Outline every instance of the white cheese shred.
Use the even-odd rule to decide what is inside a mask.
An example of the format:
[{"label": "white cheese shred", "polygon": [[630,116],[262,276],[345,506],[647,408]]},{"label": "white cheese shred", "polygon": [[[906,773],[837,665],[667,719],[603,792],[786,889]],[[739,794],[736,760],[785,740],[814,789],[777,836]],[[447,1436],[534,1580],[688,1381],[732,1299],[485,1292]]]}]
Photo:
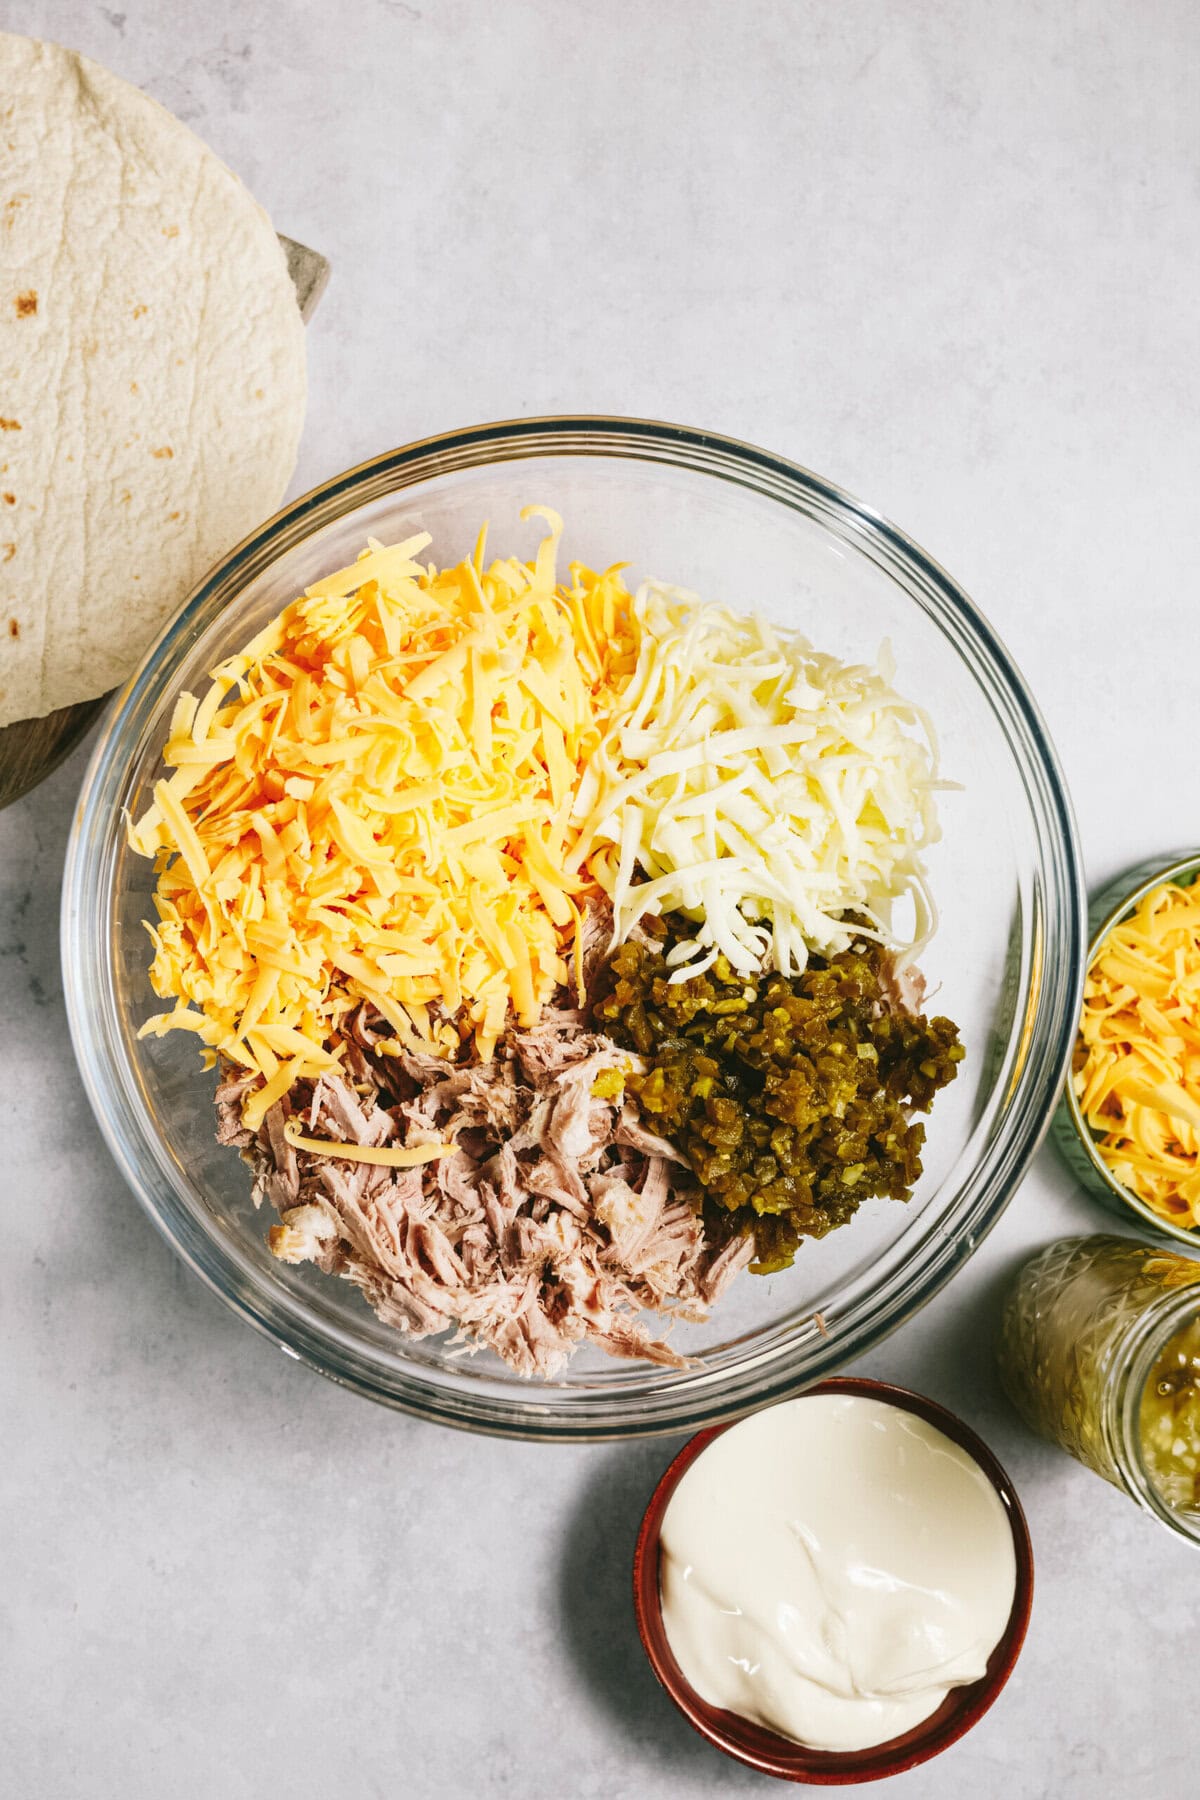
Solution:
[{"label": "white cheese shred", "polygon": [[[573,861],[588,859],[610,890],[618,942],[645,916],[678,912],[697,922],[694,936],[679,948],[670,980],[683,981],[724,955],[735,970],[748,975],[768,963],[788,975],[804,969],[810,950],[834,955],[860,936],[875,938],[909,960],[929,938],[936,922],[921,855],[936,839],[937,744],[927,715],[890,686],[894,660],[885,644],[878,668],[846,664],[814,650],[806,638],[652,581],[639,588],[633,607],[639,642],[636,669],[597,752],[584,771],[573,811],[581,830]],[[899,942],[892,933],[893,907],[905,896],[912,904],[913,930]]]}]

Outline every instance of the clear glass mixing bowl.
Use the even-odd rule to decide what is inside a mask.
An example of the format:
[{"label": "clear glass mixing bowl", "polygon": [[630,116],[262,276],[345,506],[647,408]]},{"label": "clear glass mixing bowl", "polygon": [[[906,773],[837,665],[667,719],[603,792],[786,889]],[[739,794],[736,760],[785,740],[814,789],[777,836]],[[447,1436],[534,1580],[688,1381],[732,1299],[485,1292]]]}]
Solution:
[{"label": "clear glass mixing bowl", "polygon": [[[896,529],[822,480],[764,451],[713,435],[642,421],[579,417],[520,421],[447,434],[382,456],[329,482],[281,512],[213,571],[169,625],[109,712],[84,783],[64,879],[63,954],[71,1029],[84,1082],[115,1159],[151,1217],[185,1260],[230,1306],[290,1353],[359,1393],[437,1421],[508,1434],[561,1439],[698,1430],[829,1376],[922,1306],[972,1253],[1010,1197],[1042,1135],[1065,1073],[1081,999],[1084,899],[1069,804],[1055,754],[1023,681],[989,626],[954,582]],[[491,521],[490,549],[530,551],[542,528],[518,522],[528,502],[552,505],[566,518],[566,554],[598,566],[626,559],[632,581],[650,574],[793,625],[845,660],[869,659],[890,639],[901,690],[929,708],[941,739],[944,774],[961,787],[942,796],[943,840],[929,859],[942,924],[923,962],[937,1006],[958,1021],[969,1057],[932,1114],[923,1180],[909,1204],[870,1200],[849,1227],[803,1247],[792,1271],[736,1282],[705,1324],[677,1328],[672,1341],[693,1359],[682,1372],[581,1352],[557,1381],[522,1381],[488,1353],[466,1358],[443,1339],[408,1340],[380,1324],[349,1285],[271,1257],[243,1163],[213,1138],[212,1083],[183,1033],[138,1041],[137,1027],[157,1005],[146,980],[152,867],[127,849],[123,821],[146,805],[177,692],[202,690],[206,673],[316,577],[353,559],[369,535],[388,541],[428,529],[440,563],[466,555],[484,518]]]}]

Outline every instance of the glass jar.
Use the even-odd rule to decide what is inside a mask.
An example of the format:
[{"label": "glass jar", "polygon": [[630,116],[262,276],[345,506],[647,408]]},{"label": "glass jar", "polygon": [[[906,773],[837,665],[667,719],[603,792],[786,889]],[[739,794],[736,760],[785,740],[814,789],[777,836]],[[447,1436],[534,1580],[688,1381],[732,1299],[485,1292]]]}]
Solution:
[{"label": "glass jar", "polygon": [[[1130,1228],[1150,1233],[1200,1248],[1200,1230],[1165,1217],[1117,1179],[1101,1153],[1096,1140],[1083,1115],[1074,1086],[1074,1063],[1062,1090],[1050,1129],[1050,1137],[1078,1183],[1112,1213],[1121,1214]],[[1200,856],[1193,851],[1168,858],[1158,857],[1143,861],[1100,889],[1089,901],[1086,969],[1090,972],[1112,930],[1130,916],[1150,891],[1166,882],[1189,888],[1200,882]]]},{"label": "glass jar", "polygon": [[1143,1444],[1143,1400],[1153,1407],[1156,1364],[1176,1336],[1200,1318],[1200,1262],[1126,1238],[1103,1235],[1063,1239],[1023,1264],[1006,1303],[997,1347],[1002,1381],[1011,1401],[1028,1424],[1118,1487],[1178,1534],[1200,1545],[1200,1509],[1169,1504],[1152,1478]]}]

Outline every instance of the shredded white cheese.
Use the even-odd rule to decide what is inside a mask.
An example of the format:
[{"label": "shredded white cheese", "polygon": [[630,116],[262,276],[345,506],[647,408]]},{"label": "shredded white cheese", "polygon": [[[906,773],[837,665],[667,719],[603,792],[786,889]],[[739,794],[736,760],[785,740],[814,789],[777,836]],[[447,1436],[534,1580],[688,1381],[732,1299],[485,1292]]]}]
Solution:
[{"label": "shredded white cheese", "polygon": [[[694,938],[677,948],[673,980],[682,981],[725,955],[736,971],[750,974],[767,963],[790,975],[804,969],[810,949],[832,955],[864,935],[911,955],[930,935],[935,919],[921,854],[936,838],[937,748],[925,713],[893,691],[891,657],[885,645],[879,669],[844,664],[758,617],[743,617],[653,581],[637,591],[633,609],[640,642],[636,669],[597,752],[584,769],[573,810],[581,831],[569,868],[587,860],[611,892],[618,942],[643,916],[678,911],[697,922]],[[915,929],[905,944],[892,938],[892,906],[905,894],[913,902]]]}]

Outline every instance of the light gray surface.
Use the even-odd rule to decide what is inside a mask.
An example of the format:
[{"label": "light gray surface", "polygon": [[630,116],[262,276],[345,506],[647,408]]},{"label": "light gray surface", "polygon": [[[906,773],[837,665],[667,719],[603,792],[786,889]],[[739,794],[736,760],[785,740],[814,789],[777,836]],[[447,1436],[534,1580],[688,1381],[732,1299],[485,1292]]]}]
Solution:
[{"label": "light gray surface", "polygon": [[[512,414],[597,409],[674,418],[757,440],[832,477],[900,522],[972,591],[1030,676],[1072,781],[1091,878],[1200,836],[1196,814],[1197,138],[1200,14],[1190,0],[838,0],[313,4],[117,0],[115,5],[5,4],[0,23],[83,47],[189,120],[250,183],[282,230],[325,252],[335,275],[310,334],[311,407],[296,491],[381,448],[444,428]],[[775,1790],[707,1749],[671,1710],[642,1662],[629,1611],[628,1570],[637,1517],[672,1444],[549,1450],[470,1439],[387,1415],[324,1384],[240,1325],[177,1265],[121,1186],[80,1094],[67,1041],[57,957],[57,890],[82,754],[0,820],[0,1128],[4,1233],[0,1272],[0,1791],[16,1800],[416,1796],[416,1800],[659,1800]],[[864,1366],[947,1401],[983,1432],[1019,1483],[1039,1561],[1033,1629],[1010,1689],[968,1740],[928,1769],[875,1789],[938,1800],[1183,1800],[1197,1789],[1197,1559],[1107,1486],[1022,1433],[997,1391],[989,1350],[998,1286],[1023,1249],[1104,1222],[1045,1155],[969,1269]]]}]

